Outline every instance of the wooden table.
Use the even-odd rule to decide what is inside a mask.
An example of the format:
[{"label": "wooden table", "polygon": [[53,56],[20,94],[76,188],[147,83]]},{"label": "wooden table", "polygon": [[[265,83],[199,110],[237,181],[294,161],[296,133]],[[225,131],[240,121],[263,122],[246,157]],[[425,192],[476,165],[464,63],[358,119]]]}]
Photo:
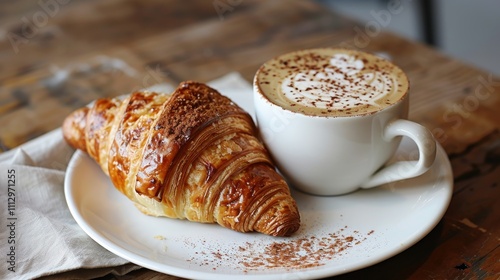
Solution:
[{"label": "wooden table", "polygon": [[[255,1],[225,0],[181,2],[169,1],[110,0],[106,1],[53,1],[47,7],[36,1],[9,1],[0,3],[0,148],[5,151],[58,127],[68,113],[98,97],[118,95],[161,82],[177,83],[188,79],[208,81],[232,71],[238,71],[250,82],[259,65],[273,56],[297,49],[328,46],[353,47],[368,51],[385,53],[406,71],[411,81],[411,119],[428,127],[448,154],[454,171],[454,194],[449,209],[435,229],[422,240],[401,254],[371,267],[344,275],[340,279],[376,278],[447,279],[498,279],[500,275],[500,182],[500,78],[457,61],[429,47],[380,30],[382,23],[375,18],[370,24],[360,24],[332,12],[312,1]],[[145,269],[129,273],[136,279],[178,279]],[[394,16],[401,7],[394,6],[384,10]]]}]

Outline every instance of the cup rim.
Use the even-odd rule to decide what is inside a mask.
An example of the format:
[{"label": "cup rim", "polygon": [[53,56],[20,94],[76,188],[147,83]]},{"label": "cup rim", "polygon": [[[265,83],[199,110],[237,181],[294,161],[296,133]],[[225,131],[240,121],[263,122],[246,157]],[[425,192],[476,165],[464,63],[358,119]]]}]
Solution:
[{"label": "cup rim", "polygon": [[[407,75],[398,65],[391,61],[383,57],[377,55],[371,52],[354,49],[345,48],[329,47],[323,47],[317,48],[300,49],[275,56],[265,62],[259,67],[254,76],[253,83],[253,95],[257,94],[267,103],[274,107],[295,115],[314,118],[325,119],[353,118],[364,117],[374,115],[387,110],[399,104],[409,97],[411,86],[410,81]],[[382,109],[370,112],[351,114],[353,115],[339,115],[335,116],[329,115],[319,115],[307,114],[300,112],[291,110],[283,107],[271,101],[264,93],[257,81],[259,74],[263,69],[264,66],[269,62],[283,56],[298,52],[307,51],[313,51],[315,50],[343,50],[359,52],[364,53],[375,56],[391,64],[401,72],[405,78],[407,82],[407,88],[405,92],[398,100],[383,108]]]}]

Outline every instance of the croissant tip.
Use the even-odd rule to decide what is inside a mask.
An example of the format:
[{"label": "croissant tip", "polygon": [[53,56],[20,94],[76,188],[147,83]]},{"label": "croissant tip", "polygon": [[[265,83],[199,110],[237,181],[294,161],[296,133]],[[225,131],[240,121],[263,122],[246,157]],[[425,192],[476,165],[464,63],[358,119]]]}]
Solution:
[{"label": "croissant tip", "polygon": [[299,230],[300,226],[300,216],[296,208],[293,209],[296,211],[291,211],[286,214],[284,213],[281,215],[274,216],[271,220],[266,219],[262,219],[257,226],[257,230],[269,235],[277,237],[288,237],[292,235]]},{"label": "croissant tip", "polygon": [[89,110],[86,106],[82,108],[77,110],[68,115],[63,122],[62,127],[62,131],[64,139],[74,148],[80,149],[86,151],[85,139],[85,135],[86,117]]},{"label": "croissant tip", "polygon": [[297,225],[290,226],[281,228],[276,230],[275,234],[271,234],[272,236],[281,237],[289,237],[293,235],[294,233],[298,231],[299,227],[298,223]]}]

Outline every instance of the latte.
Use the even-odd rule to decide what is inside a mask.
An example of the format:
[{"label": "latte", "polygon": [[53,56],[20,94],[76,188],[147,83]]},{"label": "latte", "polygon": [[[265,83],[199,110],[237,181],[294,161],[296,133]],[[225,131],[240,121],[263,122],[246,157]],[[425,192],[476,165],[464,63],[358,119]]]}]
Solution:
[{"label": "latte", "polygon": [[402,70],[387,60],[374,55],[359,51],[344,49],[325,48],[297,51],[277,57],[265,63],[258,71],[255,78],[255,84],[263,95],[271,102],[285,109],[292,111],[314,116],[329,116],[333,117],[363,115],[379,111],[401,100],[407,94],[409,87],[408,79]]}]

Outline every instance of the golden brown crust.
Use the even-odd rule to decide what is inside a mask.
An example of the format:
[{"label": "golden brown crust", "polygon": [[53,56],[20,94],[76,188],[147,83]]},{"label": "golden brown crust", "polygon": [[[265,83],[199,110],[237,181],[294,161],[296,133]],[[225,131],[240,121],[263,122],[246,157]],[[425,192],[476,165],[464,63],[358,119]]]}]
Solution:
[{"label": "golden brown crust", "polygon": [[183,82],[171,96],[152,93],[136,92],[123,101],[105,99],[96,101],[91,108],[77,111],[68,117],[63,126],[63,133],[70,144],[89,153],[109,176],[116,187],[136,204],[141,211],[150,215],[171,217],[206,223],[215,223],[242,232],[257,231],[276,236],[289,236],[298,229],[300,222],[298,210],[287,185],[281,176],[277,174],[262,143],[256,139],[256,130],[250,116],[230,100],[204,84],[193,82]]},{"label": "golden brown crust", "polygon": [[86,152],[86,139],[85,135],[86,121],[89,109],[86,107],[74,111],[70,116],[68,116],[65,120],[62,125],[63,135],[66,141],[73,147],[81,150]]},{"label": "golden brown crust", "polygon": [[111,140],[108,136],[112,134],[115,117],[117,115],[121,105],[119,100],[107,99],[97,99],[88,112],[86,120],[85,138],[86,142],[87,153],[101,165],[105,173],[109,175],[106,166],[109,156],[108,151]]},{"label": "golden brown crust", "polygon": [[207,86],[196,82],[183,82],[173,93],[170,101],[165,103],[151,133],[151,136],[145,148],[143,157],[141,161],[142,165],[137,176],[137,180],[136,191],[150,197],[155,197],[160,200],[165,186],[164,181],[167,171],[170,167],[181,147],[196,135],[201,128],[207,126],[212,122],[229,114],[237,112],[244,113],[240,108],[236,106],[227,98],[214,91]]},{"label": "golden brown crust", "polygon": [[126,185],[135,184],[135,179],[129,177],[131,165],[135,162],[140,162],[144,144],[150,132],[153,123],[166,100],[168,96],[151,93],[135,92],[130,97],[123,101],[119,119],[116,122],[116,132],[111,135],[111,141],[109,149],[109,158],[107,163],[110,177],[115,186],[124,193],[133,191],[126,188]]},{"label": "golden brown crust", "polygon": [[[241,171],[230,178],[225,184],[218,207],[220,212],[218,223],[227,227],[242,231],[251,231],[256,227],[261,232],[276,236],[289,236],[299,228],[300,217],[294,203],[289,202],[290,193],[284,180],[275,171],[272,167],[267,164],[257,163],[248,166]],[[247,199],[241,199],[242,196]]]}]

